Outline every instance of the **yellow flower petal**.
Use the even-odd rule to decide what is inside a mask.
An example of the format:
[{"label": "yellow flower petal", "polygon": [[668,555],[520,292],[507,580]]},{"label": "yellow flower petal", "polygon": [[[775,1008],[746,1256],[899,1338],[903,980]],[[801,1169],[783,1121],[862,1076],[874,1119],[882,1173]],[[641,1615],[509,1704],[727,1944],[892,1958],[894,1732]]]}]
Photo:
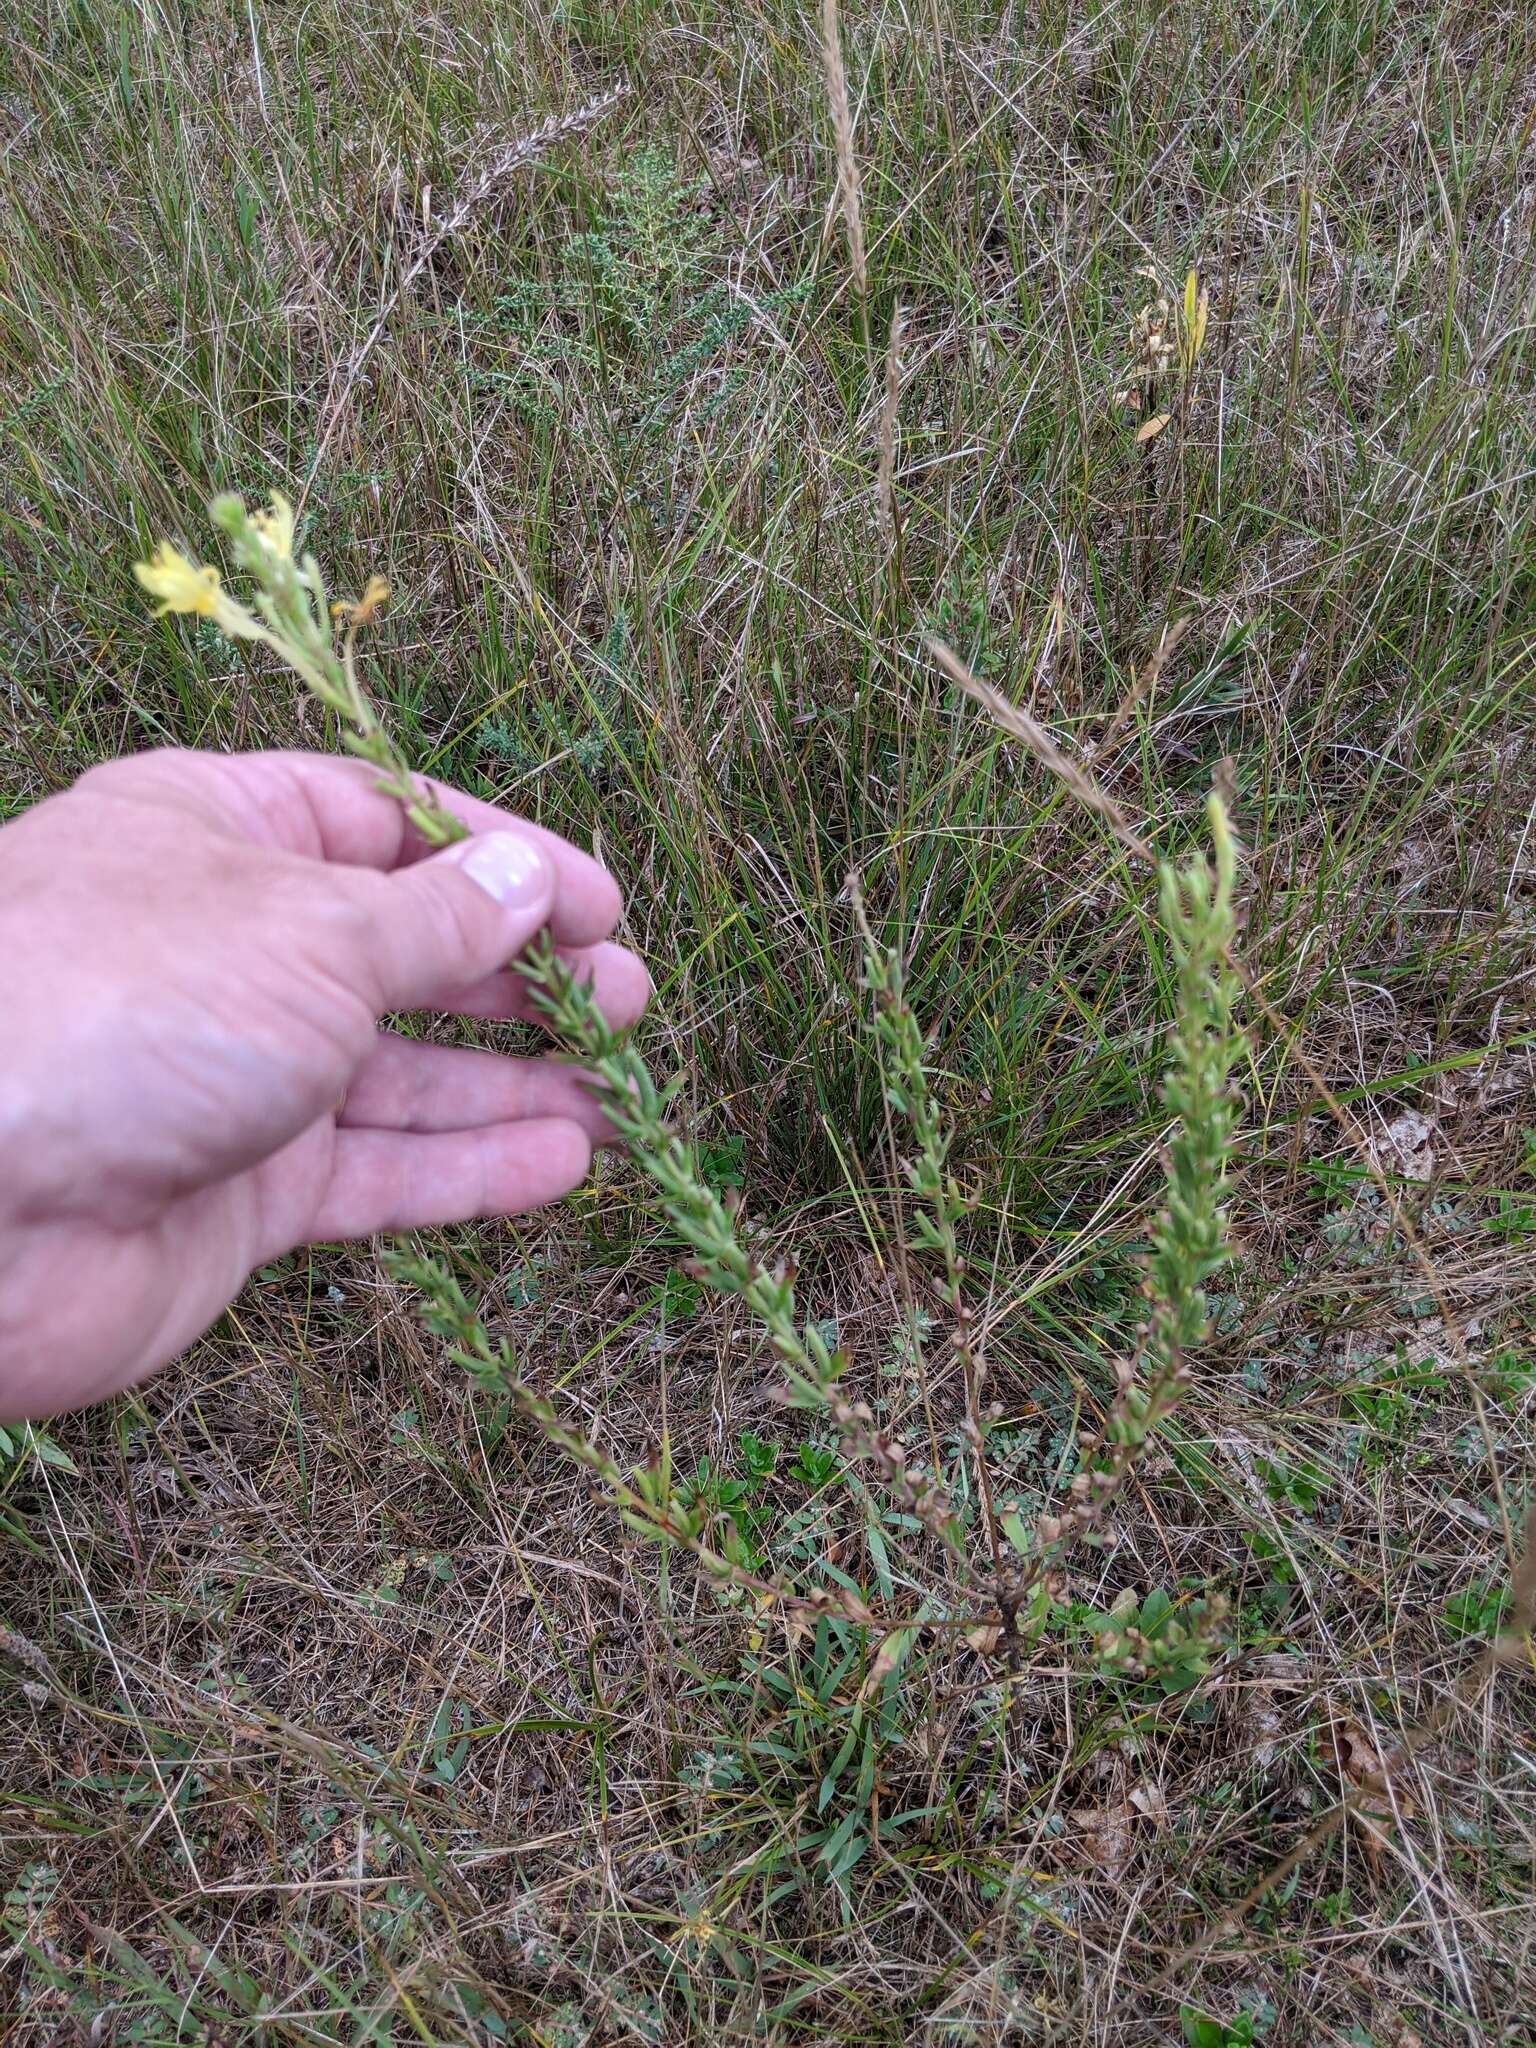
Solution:
[{"label": "yellow flower petal", "polygon": [[295,536],[295,514],[292,504],[283,494],[274,490],[270,496],[270,509],[251,514],[251,524],[274,553],[283,558],[291,559]]},{"label": "yellow flower petal", "polygon": [[354,630],[370,624],[390,595],[390,586],[382,576],[372,575],[361,597],[358,601],[336,600],[330,607],[333,618],[347,621]]},{"label": "yellow flower petal", "polygon": [[195,564],[168,542],[161,542],[149,562],[135,563],[135,573],[142,586],[151,596],[162,600],[156,616],[163,616],[169,612],[213,616],[218,604],[220,577],[213,566]]}]

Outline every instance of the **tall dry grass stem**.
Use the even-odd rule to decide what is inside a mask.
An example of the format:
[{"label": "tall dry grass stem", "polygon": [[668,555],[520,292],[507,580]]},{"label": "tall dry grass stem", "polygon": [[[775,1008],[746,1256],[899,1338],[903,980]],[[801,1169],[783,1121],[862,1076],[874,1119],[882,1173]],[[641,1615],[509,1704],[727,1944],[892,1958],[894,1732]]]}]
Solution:
[{"label": "tall dry grass stem", "polygon": [[398,306],[441,249],[459,233],[501,189],[516,172],[545,158],[553,149],[590,131],[629,95],[628,81],[622,81],[563,114],[555,114],[493,155],[465,193],[422,242],[387,296],[366,336],[337,372],[323,410],[317,444],[302,487],[307,493],[330,446],[347,403]]},{"label": "tall dry grass stem", "polygon": [[843,55],[838,0],[821,0],[821,52],[828,96],[836,165],[835,202],[843,218],[850,270],[859,302],[866,349],[870,346],[868,297],[869,284],[863,225],[861,177],[854,149],[854,131]]}]

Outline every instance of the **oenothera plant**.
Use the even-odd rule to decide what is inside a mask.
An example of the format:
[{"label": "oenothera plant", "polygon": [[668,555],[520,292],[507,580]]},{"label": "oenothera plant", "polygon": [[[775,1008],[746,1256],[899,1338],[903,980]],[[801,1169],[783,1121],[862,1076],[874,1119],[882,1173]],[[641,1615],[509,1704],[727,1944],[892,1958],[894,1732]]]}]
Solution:
[{"label": "oenothera plant", "polygon": [[[1177,1006],[1166,1095],[1173,1126],[1166,1161],[1167,1194],[1146,1275],[1150,1306],[1137,1357],[1118,1366],[1116,1394],[1102,1429],[1084,1436],[1068,1502],[1027,1535],[1010,1519],[1006,1538],[992,1505],[980,1389],[983,1374],[969,1303],[962,1235],[967,1205],[949,1164],[950,1141],[929,1086],[926,1042],[906,995],[900,959],[876,940],[857,906],[887,1102],[913,1141],[905,1168],[916,1202],[909,1249],[932,1262],[967,1400],[961,1430],[974,1457],[987,1554],[971,1560],[965,1520],[941,1482],[841,1386],[845,1360],[799,1310],[789,1262],[766,1262],[744,1238],[733,1206],[706,1181],[693,1147],[667,1120],[671,1087],[658,1087],[636,1049],[609,1027],[588,991],[545,938],[514,964],[559,1040],[583,1065],[612,1125],[649,1185],[651,1202],[689,1250],[685,1269],[695,1282],[744,1304],[783,1371],[785,1401],[824,1415],[851,1456],[866,1462],[898,1507],[933,1538],[949,1572],[957,1571],[1001,1614],[1001,1634],[1016,1645],[1021,1607],[1034,1615],[1071,1540],[1094,1532],[1148,1438],[1180,1402],[1189,1382],[1188,1353],[1206,1331],[1205,1282],[1227,1256],[1222,1203],[1235,1116],[1228,1078],[1238,1045],[1232,1022],[1233,847],[1224,812],[1213,796],[1207,810],[1216,859],[1160,871],[1161,916],[1176,966]],[[357,602],[329,602],[315,556],[299,550],[293,508],[278,494],[254,513],[236,496],[215,498],[210,512],[250,585],[249,605],[228,594],[218,571],[163,542],[136,573],[162,612],[204,616],[234,641],[265,644],[337,718],[345,747],[368,763],[429,845],[444,846],[467,830],[411,768],[359,682],[356,642],[389,593],[376,577]],[[835,1607],[857,1621],[869,1618],[862,1600],[844,1587],[793,1586],[758,1576],[733,1521],[674,1479],[666,1443],[649,1466],[625,1475],[605,1452],[565,1425],[550,1400],[525,1380],[505,1342],[495,1342],[441,1261],[404,1248],[386,1255],[393,1273],[421,1291],[426,1320],[478,1385],[505,1396],[548,1441],[594,1476],[631,1530],[687,1550],[720,1588],[800,1608]]]}]

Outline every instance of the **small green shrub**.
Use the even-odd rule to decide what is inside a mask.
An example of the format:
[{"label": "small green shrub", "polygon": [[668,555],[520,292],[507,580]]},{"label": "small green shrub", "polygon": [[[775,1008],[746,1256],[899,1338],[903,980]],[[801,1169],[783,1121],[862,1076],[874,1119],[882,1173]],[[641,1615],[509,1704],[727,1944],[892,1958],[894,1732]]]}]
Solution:
[{"label": "small green shrub", "polygon": [[[853,1805],[800,1847],[841,1888],[867,1839],[861,1813],[887,1741],[896,1740],[888,1701],[920,1627],[957,1606],[1012,1674],[1021,1645],[1048,1625],[1064,1562],[1074,1543],[1102,1544],[1107,1514],[1148,1443],[1182,1401],[1209,1319],[1205,1285],[1229,1258],[1223,1202],[1237,1110],[1229,1079],[1238,1048],[1231,953],[1236,851],[1216,797],[1207,806],[1214,865],[1198,857],[1158,871],[1159,909],[1176,991],[1165,1093],[1172,1124],[1165,1155],[1165,1201],[1152,1232],[1145,1277],[1146,1315],[1133,1350],[1116,1361],[1114,1391],[1101,1425],[1077,1433],[1054,1462],[1069,1477],[1064,1500],[1035,1518],[996,1503],[965,1240],[970,1206],[951,1165],[952,1136],[938,1105],[898,954],[877,938],[854,888],[886,1106],[909,1140],[903,1168],[911,1200],[894,1251],[943,1311],[942,1341],[964,1404],[958,1430],[917,1456],[866,1400],[848,1397],[836,1325],[802,1316],[789,1263],[773,1261],[739,1230],[742,1141],[725,1137],[702,1151],[670,1125],[673,1086],[658,1087],[640,1055],[609,1025],[546,938],[515,963],[558,1039],[581,1060],[645,1183],[657,1220],[685,1249],[682,1280],[701,1293],[736,1299],[750,1315],[783,1376],[783,1404],[815,1416],[834,1444],[802,1443],[790,1471],[802,1484],[825,1490],[844,1466],[867,1476],[886,1504],[868,1500],[863,1527],[875,1574],[889,1604],[896,1585],[890,1555],[894,1538],[913,1619],[875,1621],[863,1589],[826,1557],[806,1553],[814,1522],[792,1519],[776,1546],[768,1488],[778,1449],[753,1432],[738,1438],[734,1470],[700,1458],[686,1476],[664,1436],[648,1465],[627,1474],[524,1379],[506,1342],[494,1340],[441,1260],[402,1249],[386,1256],[394,1275],[421,1290],[425,1321],[485,1392],[588,1471],[629,1530],[665,1547],[686,1549],[725,1599],[779,1606],[810,1638],[799,1677],[765,1663],[757,1676],[771,1690],[783,1688],[791,1752],[820,1771],[816,1811],[827,1809],[846,1770],[856,1770]],[[227,595],[216,576],[163,545],[140,578],[168,609],[209,618],[232,639],[263,640],[341,722],[345,743],[376,771],[429,844],[448,845],[466,830],[422,783],[378,717],[357,676],[357,635],[386,595],[376,580],[358,604],[337,606],[338,643],[316,560],[298,552],[293,511],[279,496],[260,514],[227,495],[212,508],[237,564],[256,586],[254,612]],[[1198,1683],[1219,1653],[1227,1603],[1218,1594],[1176,1605],[1166,1592],[1124,1596],[1089,1625],[1105,1677],[1178,1692]],[[895,1326],[899,1371],[926,1386],[940,1319],[917,1299],[909,1299]],[[626,328],[645,317],[618,271],[596,243],[587,249],[610,315]],[[679,196],[645,181],[661,234],[677,230]],[[462,1741],[443,1751],[436,1769],[458,1771]],[[396,1441],[414,1436],[415,1417],[396,1416]]]}]

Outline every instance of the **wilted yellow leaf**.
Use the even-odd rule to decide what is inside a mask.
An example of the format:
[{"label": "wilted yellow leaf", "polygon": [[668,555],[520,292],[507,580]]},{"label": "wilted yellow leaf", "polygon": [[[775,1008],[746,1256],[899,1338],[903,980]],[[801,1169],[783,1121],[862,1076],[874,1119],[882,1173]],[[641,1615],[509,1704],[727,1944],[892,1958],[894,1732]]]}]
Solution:
[{"label": "wilted yellow leaf", "polygon": [[916,1640],[918,1630],[914,1627],[892,1629],[882,1640],[859,1692],[860,1699],[868,1700],[886,1678],[901,1667]]},{"label": "wilted yellow leaf", "polygon": [[1137,429],[1135,440],[1138,444],[1149,440],[1162,432],[1170,422],[1172,415],[1165,412],[1146,419]]}]

